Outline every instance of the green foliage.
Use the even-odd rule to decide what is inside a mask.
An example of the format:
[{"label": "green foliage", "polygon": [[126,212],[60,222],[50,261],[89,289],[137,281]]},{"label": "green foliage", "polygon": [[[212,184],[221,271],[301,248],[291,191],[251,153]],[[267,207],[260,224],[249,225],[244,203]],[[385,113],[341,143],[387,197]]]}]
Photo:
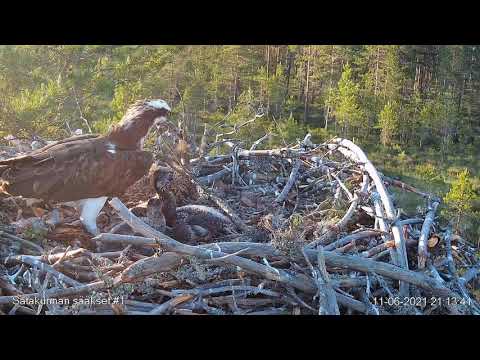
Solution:
[{"label": "green foliage", "polygon": [[331,136],[328,132],[328,131],[323,128],[315,127],[308,127],[308,132],[312,135],[311,139],[313,143],[318,144],[322,143],[330,139],[332,137]]},{"label": "green foliage", "polygon": [[294,118],[292,114],[285,120],[278,122],[278,126],[275,128],[276,132],[279,136],[286,144],[290,144],[294,143],[298,140],[303,139],[308,130]]},{"label": "green foliage", "polygon": [[392,144],[397,133],[399,125],[399,118],[398,111],[399,113],[398,105],[394,102],[388,102],[380,113],[379,118],[379,126],[381,129],[381,141],[384,146]]},{"label": "green foliage", "polygon": [[462,220],[469,220],[464,218],[472,217],[474,215],[473,206],[474,201],[477,199],[472,180],[468,169],[465,169],[459,173],[457,177],[453,182],[450,191],[445,195],[444,200],[447,207],[446,213],[454,219],[458,229]]},{"label": "green foliage", "polygon": [[417,174],[420,178],[428,181],[432,181],[439,178],[439,172],[435,165],[429,162],[425,162],[425,163],[418,164],[415,169]]},{"label": "green foliage", "polygon": [[356,128],[360,127],[365,117],[364,111],[360,105],[360,85],[354,81],[351,67],[347,64],[344,68],[341,79],[338,84],[338,89],[336,94],[330,96],[329,101],[333,106],[335,116],[339,124],[347,128],[351,127]]},{"label": "green foliage", "polygon": [[[162,45],[158,46],[74,45],[22,46],[0,45],[0,138],[10,133],[30,139],[35,134],[52,140],[70,136],[69,128],[87,130],[84,118],[95,132],[104,133],[121,118],[132,101],[147,97],[164,98],[172,107],[172,121],[182,121],[190,138],[200,141],[205,123],[219,132],[244,123],[263,110],[264,116],[239,129],[235,137],[240,137],[246,147],[270,131],[274,135],[260,147],[282,146],[302,139],[308,130],[314,142],[320,143],[334,136],[353,138],[361,145],[373,147],[383,169],[406,173],[422,185],[427,184],[442,194],[447,191],[444,179],[457,176],[456,168],[468,167],[473,170],[472,182],[478,181],[480,138],[480,59],[477,45],[328,45]],[[227,125],[219,129],[218,124]]]}]

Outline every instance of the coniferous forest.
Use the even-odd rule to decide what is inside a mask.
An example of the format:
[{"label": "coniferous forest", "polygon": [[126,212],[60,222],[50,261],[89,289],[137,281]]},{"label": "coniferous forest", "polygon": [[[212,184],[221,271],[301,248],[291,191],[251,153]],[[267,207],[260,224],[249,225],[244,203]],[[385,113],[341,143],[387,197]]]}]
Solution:
[{"label": "coniferous forest", "polygon": [[[193,154],[218,155],[220,146],[208,146],[225,127],[233,128],[244,149],[273,149],[298,144],[309,132],[313,143],[320,144],[335,138],[348,139],[362,148],[379,171],[390,179],[401,181],[437,197],[440,202],[435,221],[447,226],[478,252],[480,229],[480,50],[476,45],[177,45],[78,45],[18,46],[1,45],[0,50],[0,143],[6,146],[10,135],[21,140],[59,140],[71,136],[76,129],[89,133],[106,134],[124,115],[126,110],[138,99],[162,98],[172,107],[170,118],[180,126]],[[426,205],[423,199],[408,192],[396,190],[392,194],[396,207],[410,213],[421,212]],[[445,230],[436,228],[436,234]]]},{"label": "coniferous forest", "polygon": [[269,138],[270,146],[294,140],[309,131],[315,141],[323,141],[334,135],[345,137],[367,147],[373,157],[385,171],[410,177],[444,196],[462,172],[467,171],[465,178],[473,191],[466,195],[469,216],[479,207],[474,200],[479,185],[480,83],[480,59],[478,46],[346,45],[204,46],[86,46],[0,46],[0,135],[15,134],[18,138],[36,135],[51,139],[66,137],[68,129],[80,128],[102,133],[120,119],[129,105],[138,98],[161,96],[172,104],[174,117],[182,120],[198,146],[205,124],[215,124],[225,118],[227,122],[235,123],[246,119],[260,110],[266,115],[245,131],[245,137],[273,132],[281,136]]}]

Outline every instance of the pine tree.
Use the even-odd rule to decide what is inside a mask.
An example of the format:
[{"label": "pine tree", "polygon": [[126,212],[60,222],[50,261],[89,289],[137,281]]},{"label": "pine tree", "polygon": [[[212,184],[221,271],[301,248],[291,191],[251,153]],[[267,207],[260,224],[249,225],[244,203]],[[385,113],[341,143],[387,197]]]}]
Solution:
[{"label": "pine tree", "polygon": [[335,117],[340,126],[342,127],[345,135],[347,135],[350,129],[354,129],[357,133],[364,119],[364,112],[360,105],[360,86],[353,80],[352,69],[347,63],[344,67],[341,79],[338,84],[338,91],[333,104]]},{"label": "pine tree", "polygon": [[446,213],[454,219],[457,229],[460,229],[461,223],[467,221],[466,217],[470,217],[474,215],[473,208],[473,203],[476,198],[476,196],[471,178],[468,169],[465,169],[459,173],[453,182],[450,191],[445,195],[444,200],[448,208]]},{"label": "pine tree", "polygon": [[392,144],[396,135],[398,131],[399,123],[399,117],[398,113],[399,111],[398,106],[394,101],[389,101],[384,107],[379,116],[379,126],[381,130],[381,141],[384,146]]}]

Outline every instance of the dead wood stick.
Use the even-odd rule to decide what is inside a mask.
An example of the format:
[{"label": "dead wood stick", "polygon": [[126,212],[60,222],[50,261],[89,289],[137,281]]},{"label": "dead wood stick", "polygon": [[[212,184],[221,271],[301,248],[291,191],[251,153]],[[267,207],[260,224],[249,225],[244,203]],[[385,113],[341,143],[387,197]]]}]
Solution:
[{"label": "dead wood stick", "polygon": [[411,219],[407,219],[399,221],[399,225],[402,226],[416,224],[423,223],[424,221],[424,219],[417,218],[413,218]]},{"label": "dead wood stick", "polygon": [[32,242],[19,237],[9,233],[2,230],[0,230],[0,238],[3,236],[5,238],[19,242],[22,244],[34,249],[41,254],[44,253],[44,249],[40,246]]},{"label": "dead wood stick", "polygon": [[57,259],[52,265],[53,268],[55,268],[59,266],[63,261],[67,260],[67,255],[71,248],[70,244],[65,251],[62,255],[62,256]]},{"label": "dead wood stick", "polygon": [[[92,271],[76,270],[69,268],[65,267],[64,268],[62,264],[61,267],[62,271],[64,271],[74,279],[79,281],[86,282],[97,281],[100,279],[99,278],[98,274]],[[103,275],[108,276],[108,272]]]},{"label": "dead wood stick", "polygon": [[128,299],[124,299],[122,303],[128,307],[133,307],[138,309],[142,309],[150,311],[159,305],[147,302],[140,301]]},{"label": "dead wood stick", "polygon": [[440,284],[444,284],[445,282],[445,281],[440,275],[436,268],[435,268],[431,262],[432,261],[428,261],[427,263],[427,267],[432,275]]},{"label": "dead wood stick", "polygon": [[[217,250],[230,254],[241,251],[243,256],[256,256],[263,257],[267,256],[276,259],[281,259],[285,256],[279,251],[267,244],[250,242],[244,241],[246,242],[221,242],[199,245],[198,247],[206,249]],[[124,241],[127,242],[131,239],[133,245],[147,245],[152,247],[156,247],[160,246],[154,238],[106,233],[103,233],[94,238],[102,241],[107,238],[111,242],[120,242]],[[114,252],[113,255],[119,256],[121,252]],[[245,244],[249,244],[246,248]]]},{"label": "dead wood stick", "polygon": [[363,288],[362,288],[357,291],[362,302],[365,304],[366,308],[365,314],[370,315],[379,315],[379,311],[370,301],[367,294]]},{"label": "dead wood stick", "polygon": [[123,221],[119,222],[121,223],[116,224],[110,228],[111,229],[107,232],[114,234],[118,232],[126,223]]},{"label": "dead wood stick", "polygon": [[285,259],[285,256],[278,250],[273,247],[269,244],[265,243],[245,242],[221,242],[217,243],[199,245],[198,247],[212,250],[214,249],[226,253],[230,254],[241,251],[243,256],[264,257],[268,257],[274,259]]},{"label": "dead wood stick", "polygon": [[194,181],[198,192],[206,196],[218,206],[232,221],[239,230],[246,233],[249,229],[247,225],[243,221],[228,204],[217,196],[212,193],[212,192],[205,188],[197,182]]},{"label": "dead wood stick", "polygon": [[248,298],[242,299],[243,298],[234,299],[232,294],[225,296],[219,296],[206,298],[207,302],[217,306],[225,304],[229,305],[233,305],[235,301],[235,303],[240,306],[254,307],[270,305],[280,301],[277,299],[271,299],[265,298],[267,299]]},{"label": "dead wood stick", "polygon": [[354,278],[347,277],[349,278],[333,279],[331,281],[332,287],[337,288],[352,288],[366,286],[367,282],[367,281],[365,276],[359,276]]},{"label": "dead wood stick", "polygon": [[[328,283],[329,279],[328,274],[325,267],[323,255],[323,249],[320,245],[317,251],[317,263],[320,271],[316,271],[305,252],[305,248],[302,248],[302,253],[312,273],[313,278],[317,286],[318,291],[315,296],[319,298],[319,304],[318,315],[338,315],[339,313],[337,301],[332,287]],[[318,255],[322,251],[322,256]],[[322,269],[324,271],[322,274]]]},{"label": "dead wood stick", "polygon": [[196,287],[196,289],[206,289],[218,287],[227,286],[241,285],[244,284],[244,280],[240,278],[231,278],[233,279],[228,279],[217,281],[216,281],[212,283],[201,284]]},{"label": "dead wood stick", "polygon": [[206,156],[195,158],[190,160],[190,165],[194,165],[200,162],[206,162],[210,164],[215,164],[219,162],[228,161],[231,159],[231,155],[215,155],[211,156]]},{"label": "dead wood stick", "polygon": [[426,215],[424,223],[423,223],[418,244],[418,269],[424,269],[425,267],[426,261],[428,257],[428,242],[430,230],[434,220],[436,211],[440,203],[436,201],[432,203],[434,204],[429,204],[429,210]]},{"label": "dead wood stick", "polygon": [[246,313],[245,315],[266,315],[264,316],[273,315],[287,315],[289,314],[287,309],[283,308],[271,308],[273,309],[269,309],[256,311]]},{"label": "dead wood stick", "polygon": [[353,249],[357,248],[358,251],[357,244],[357,240],[352,240],[351,242],[341,247],[335,249],[334,251],[335,251],[338,253],[346,253]]},{"label": "dead wood stick", "polygon": [[[324,255],[327,266],[344,268],[369,273],[376,273],[383,276],[413,284],[442,297],[459,297],[454,292],[438,284],[435,280],[424,274],[411,271],[389,264],[375,261],[357,256],[335,254],[334,252],[325,251]],[[227,256],[225,252],[212,250],[180,243],[148,226],[131,213],[117,197],[110,201],[111,206],[116,210],[121,218],[130,223],[135,230],[147,236],[154,237],[165,250],[193,256],[203,259],[208,259]],[[251,260],[236,256],[225,258],[224,262],[238,266],[248,272],[276,281],[284,283],[305,292],[315,293],[316,287],[311,280],[302,275],[292,275],[284,270],[271,268]],[[317,251],[310,249],[305,249],[310,261],[316,261]],[[253,246],[253,243],[243,243],[245,248]],[[273,249],[269,253],[275,253]]]},{"label": "dead wood stick", "polygon": [[253,143],[249,149],[250,151],[255,150],[258,145],[265,140],[272,134],[270,133],[266,133],[265,135],[254,142]]},{"label": "dead wood stick", "polygon": [[438,200],[440,200],[439,199],[432,195],[421,191],[412,186],[405,183],[399,180],[393,179],[382,174],[383,179],[386,183],[410,192],[415,193],[423,197],[428,198],[432,198]]},{"label": "dead wood stick", "polygon": [[76,287],[61,289],[56,288],[47,290],[44,292],[38,293],[26,294],[19,296],[0,296],[0,305],[12,303],[19,300],[26,299],[35,299],[56,298],[69,297],[86,293],[104,288],[108,285],[103,281],[100,281],[93,283]]},{"label": "dead wood stick", "polygon": [[84,248],[80,248],[78,249],[72,250],[59,253],[51,254],[47,254],[39,256],[31,256],[31,257],[47,263],[50,264],[54,263],[58,261],[63,258],[62,262],[63,261],[70,260],[76,258],[84,256],[91,258],[94,254]]},{"label": "dead wood stick", "polygon": [[391,240],[382,243],[378,245],[373,247],[366,251],[364,251],[360,254],[363,256],[369,258],[385,250],[387,250],[395,245],[393,240]]},{"label": "dead wood stick", "polygon": [[455,263],[453,259],[451,243],[452,231],[451,225],[449,225],[445,234],[444,238],[447,257],[447,266],[450,273],[453,277],[454,282],[460,290],[462,297],[468,301],[468,305],[478,314],[480,313],[480,308],[477,302],[471,298],[466,288],[464,283],[459,279],[456,269]]},{"label": "dead wood stick", "polygon": [[123,271],[116,281],[125,282],[131,282],[145,277],[152,274],[161,272],[165,272],[170,271],[177,267],[181,262],[182,256],[178,254],[170,252],[168,252],[160,255],[139,260],[128,267]]},{"label": "dead wood stick", "polygon": [[97,253],[91,253],[95,256],[99,257],[112,258],[116,258],[123,255],[122,254],[125,252],[122,250],[118,251],[107,252]]},{"label": "dead wood stick", "polygon": [[343,306],[351,309],[361,313],[365,313],[367,309],[366,305],[360,301],[357,300],[337,292],[335,293],[338,303]]},{"label": "dead wood stick", "polygon": [[355,212],[362,196],[364,194],[365,194],[368,188],[369,181],[368,180],[368,176],[367,174],[363,174],[363,179],[361,187],[359,193],[355,192],[353,199],[349,207],[349,208],[343,217],[339,221],[336,225],[337,228],[341,230],[345,227]]},{"label": "dead wood stick", "polygon": [[330,283],[330,279],[327,271],[325,262],[324,253],[322,246],[317,247],[317,265],[319,269],[319,275],[318,277],[319,281],[320,300],[319,315],[340,315],[340,314],[335,293]]},{"label": "dead wood stick", "polygon": [[215,182],[216,181],[221,179],[232,171],[232,167],[228,166],[225,167],[225,168],[215,173],[197,178],[196,180],[202,185],[209,185]]},{"label": "dead wood stick", "polygon": [[119,242],[125,244],[129,244],[137,246],[158,246],[154,239],[139,236],[127,235],[107,233],[101,233],[91,240],[99,241],[107,243],[115,243]]},{"label": "dead wood stick", "polygon": [[391,249],[387,249],[387,250],[382,251],[379,253],[371,257],[371,259],[376,261],[388,255],[392,256],[391,255]]},{"label": "dead wood stick", "polygon": [[478,265],[476,265],[468,270],[459,280],[464,284],[466,284],[474,279],[480,272],[480,266]]},{"label": "dead wood stick", "polygon": [[[327,147],[340,151],[343,155],[352,160],[362,164],[364,168],[368,173],[374,184],[383,204],[387,218],[393,222],[391,229],[395,240],[398,262],[399,266],[408,270],[408,263],[405,243],[400,227],[394,222],[396,219],[396,213],[391,199],[387,192],[382,179],[376,169],[366,156],[362,149],[352,142],[346,139],[336,138]],[[401,288],[400,295],[403,296],[408,296],[409,291],[407,283],[400,283]]]},{"label": "dead wood stick", "polygon": [[345,185],[339,178],[339,177],[332,173],[331,175],[337,182],[340,187],[346,194],[349,200],[349,201],[353,201],[353,196],[352,194]]},{"label": "dead wood stick", "polygon": [[382,234],[383,233],[376,230],[364,230],[366,231],[362,231],[352,234],[348,235],[328,245],[324,246],[324,250],[327,251],[331,251],[337,248],[349,243],[354,240],[371,237],[378,236]]},{"label": "dead wood stick", "polygon": [[456,276],[456,268],[455,263],[452,256],[451,239],[452,234],[452,230],[450,226],[449,226],[444,236],[445,245],[446,253],[447,266],[452,276]]},{"label": "dead wood stick", "polygon": [[[381,230],[388,233],[390,232],[390,225],[386,221],[384,211],[381,205],[378,193],[374,192],[372,195],[374,205],[376,220],[380,229]],[[395,249],[395,247],[389,247],[388,252],[394,265],[398,265],[399,260],[398,259],[398,253]],[[382,241],[387,242],[388,240],[388,236],[382,236]]]},{"label": "dead wood stick", "polygon": [[24,294],[9,282],[7,277],[3,275],[0,275],[0,289],[2,289],[6,294],[11,295],[22,295]]},{"label": "dead wood stick", "polygon": [[314,313],[318,313],[318,310],[315,309],[306,303],[296,294],[294,289],[292,288],[287,288],[288,294],[297,302],[304,307],[308,309]]},{"label": "dead wood stick", "polygon": [[301,163],[299,160],[296,160],[291,171],[288,182],[287,183],[280,194],[279,194],[275,200],[278,203],[282,203],[287,198],[288,194],[295,182],[297,178]]},{"label": "dead wood stick", "polygon": [[[224,257],[229,254],[217,250],[205,249],[189,245],[183,244],[157,231],[143,222],[130,212],[122,202],[117,198],[113,198],[109,203],[117,212],[120,217],[129,223],[135,230],[147,236],[154,237],[165,250],[193,256],[203,259],[212,259]],[[273,280],[287,284],[303,291],[314,292],[315,287],[311,280],[303,276],[292,275],[285,271],[262,265],[254,261],[237,256],[231,256],[221,261],[238,266],[248,272]]]},{"label": "dead wood stick", "polygon": [[5,264],[14,264],[23,263],[39,269],[40,271],[49,273],[56,277],[60,281],[64,283],[74,287],[83,285],[83,284],[71,278],[56,270],[51,266],[44,263],[38,259],[34,257],[26,255],[20,255],[16,256],[10,256],[5,259]]},{"label": "dead wood stick", "polygon": [[199,289],[199,288],[183,290],[172,290],[172,293],[177,294],[189,294],[196,295],[207,296],[220,293],[229,292],[241,292],[247,294],[251,294],[255,295],[260,294],[273,297],[281,298],[284,297],[280,293],[266,289],[261,288],[254,286],[232,285],[234,286],[213,287],[215,288]]},{"label": "dead wood stick", "polygon": [[207,314],[202,314],[196,313],[189,309],[177,308],[179,309],[175,308],[173,310],[175,315],[209,315]]},{"label": "dead wood stick", "polygon": [[[325,251],[325,260],[327,265],[333,267],[338,267],[368,273],[374,273],[383,276],[415,285],[432,293],[441,297],[451,297],[460,298],[457,294],[440,284],[434,279],[422,273],[406,270],[397,266],[386,263],[376,261],[358,256],[351,255],[337,254],[334,252],[329,252]],[[307,248],[306,252],[310,259],[311,260],[316,258],[316,251]]]},{"label": "dead wood stick", "polygon": [[193,296],[189,294],[184,294],[186,295],[181,295],[172,299],[168,300],[152,310],[147,314],[151,315],[161,315],[171,310],[177,306],[187,301],[192,300]]},{"label": "dead wood stick", "polygon": [[[306,153],[300,151],[296,151],[292,149],[288,148],[279,148],[281,149],[259,150],[240,150],[238,154],[240,159],[247,159],[253,157],[271,157],[292,158],[298,158]],[[231,145],[228,142],[227,145]]]}]

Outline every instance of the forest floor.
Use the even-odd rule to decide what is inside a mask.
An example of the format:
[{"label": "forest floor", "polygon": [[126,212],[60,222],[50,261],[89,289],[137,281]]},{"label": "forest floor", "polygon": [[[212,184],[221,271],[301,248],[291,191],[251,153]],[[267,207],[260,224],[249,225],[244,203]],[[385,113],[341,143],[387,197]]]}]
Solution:
[{"label": "forest floor", "polygon": [[[371,146],[365,146],[369,157],[385,175],[397,178],[427,192],[432,193],[443,198],[445,194],[449,191],[451,185],[457,174],[464,169],[467,168],[472,176],[472,181],[477,191],[480,190],[480,157],[473,151],[460,153],[444,156],[438,151],[433,149],[422,151],[413,148],[404,150],[404,157],[401,151],[379,145]],[[398,198],[399,204],[407,210],[414,210],[419,205],[418,198],[409,193],[403,192],[398,192],[399,196]],[[474,207],[480,209],[480,204],[474,204]]]},{"label": "forest floor", "polygon": [[[414,148],[403,150],[403,156],[401,151],[379,145],[367,145],[366,148],[370,158],[377,165],[379,170],[387,176],[400,180],[426,192],[433,194],[443,199],[450,189],[459,172],[465,169],[469,170],[474,188],[477,194],[480,194],[480,159],[474,150],[464,151],[460,153],[443,156],[439,151],[431,149],[420,151]],[[393,188],[392,193],[398,207],[410,213],[415,213],[416,209],[424,205],[423,200],[414,194]],[[464,235],[472,244],[480,244],[480,219],[474,216],[466,220],[463,229]],[[445,216],[446,204],[441,203],[439,214],[443,222],[447,220]],[[480,197],[473,201],[473,211],[480,212]]]}]

